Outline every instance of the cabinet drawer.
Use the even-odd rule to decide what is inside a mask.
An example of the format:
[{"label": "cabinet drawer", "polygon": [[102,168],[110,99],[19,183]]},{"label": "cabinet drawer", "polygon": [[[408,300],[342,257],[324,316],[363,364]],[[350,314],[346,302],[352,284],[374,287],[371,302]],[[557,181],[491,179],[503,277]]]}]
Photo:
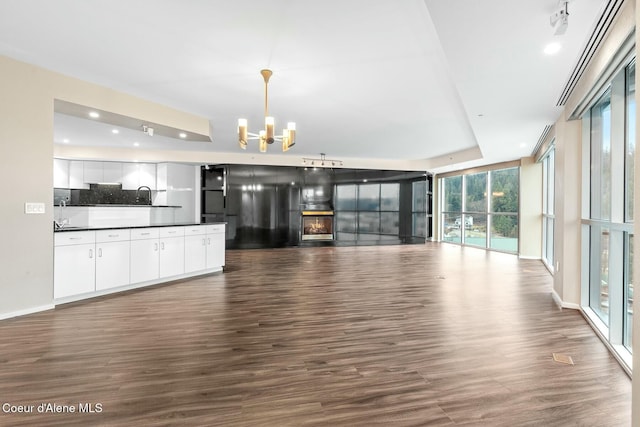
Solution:
[{"label": "cabinet drawer", "polygon": [[96,242],[100,243],[102,242],[127,241],[131,239],[131,234],[129,229],[115,229],[111,230],[100,230],[96,231]]},{"label": "cabinet drawer", "polygon": [[136,240],[155,239],[159,238],[159,228],[139,228],[135,229],[130,229],[130,236],[131,240]]},{"label": "cabinet drawer", "polygon": [[198,225],[194,226],[185,226],[184,228],[184,232],[185,236],[192,235],[201,235],[206,234],[206,230],[207,232],[206,226],[201,225]]},{"label": "cabinet drawer", "polygon": [[175,237],[184,236],[185,232],[184,231],[184,227],[162,227],[164,228],[160,228],[160,236],[161,238],[170,237]]},{"label": "cabinet drawer", "polygon": [[207,234],[213,234],[224,233],[225,231],[225,224],[212,224],[206,226],[207,228]]},{"label": "cabinet drawer", "polygon": [[80,244],[95,243],[95,231],[68,231],[66,232],[58,232],[54,233],[54,245],[57,246],[75,245]]}]

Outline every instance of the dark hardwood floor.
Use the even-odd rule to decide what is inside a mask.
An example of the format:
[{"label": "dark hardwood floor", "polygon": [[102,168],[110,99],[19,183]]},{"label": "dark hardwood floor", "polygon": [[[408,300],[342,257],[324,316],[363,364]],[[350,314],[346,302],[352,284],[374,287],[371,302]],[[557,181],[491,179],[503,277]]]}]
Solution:
[{"label": "dark hardwood floor", "polygon": [[[474,425],[501,426],[630,426],[631,382],[576,310],[558,310],[551,298],[551,277],[539,261],[520,260],[515,256],[443,244],[228,251],[225,273],[68,305],[50,311],[0,322],[0,404],[34,405],[35,414],[0,414],[0,426],[136,425],[255,426],[339,425],[344,426]],[[70,405],[77,413],[37,413],[39,403]],[[77,414],[79,403],[101,404],[101,412]],[[568,365],[553,361],[552,352],[570,355],[576,364]]]}]

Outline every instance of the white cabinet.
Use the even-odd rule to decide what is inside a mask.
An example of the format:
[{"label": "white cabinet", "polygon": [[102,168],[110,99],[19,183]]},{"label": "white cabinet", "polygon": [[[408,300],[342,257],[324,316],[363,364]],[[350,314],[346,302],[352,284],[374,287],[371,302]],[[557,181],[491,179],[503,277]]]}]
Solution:
[{"label": "white cabinet", "polygon": [[122,188],[125,190],[136,190],[139,186],[139,174],[138,170],[139,164],[137,163],[123,163],[123,175]]},{"label": "white cabinet", "polygon": [[122,183],[123,179],[123,164],[119,162],[103,162],[103,181],[100,182],[113,183]]},{"label": "white cabinet", "polygon": [[156,165],[148,163],[125,163],[121,165],[123,170],[122,187],[125,190],[135,190],[142,186],[148,186],[152,190],[156,190]]},{"label": "white cabinet", "polygon": [[87,161],[83,161],[83,181],[86,183],[122,183],[123,179],[123,164],[119,162],[88,161]]},{"label": "white cabinet", "polygon": [[96,291],[95,290],[95,232],[91,231],[73,231],[75,232],[55,233],[54,238],[55,242],[54,257],[54,299],[62,298]]},{"label": "white cabinet", "polygon": [[104,182],[103,166],[103,162],[95,161],[83,161],[83,182],[88,183],[99,183]]},{"label": "white cabinet", "polygon": [[206,226],[189,226],[185,228],[185,273],[203,270],[206,268],[207,253],[206,236]]},{"label": "white cabinet", "polygon": [[160,248],[159,235],[159,229],[155,228],[131,229],[130,283],[135,283],[144,282],[159,279],[159,252]]},{"label": "white cabinet", "polygon": [[59,231],[54,233],[54,296],[55,300],[73,301],[120,290],[129,289],[221,270],[224,264],[225,248],[225,224],[210,224],[206,225],[105,229],[93,231]]},{"label": "white cabinet", "polygon": [[102,290],[127,285],[130,283],[130,229],[115,229],[113,230],[102,230],[96,231],[96,290]]},{"label": "white cabinet", "polygon": [[69,161],[64,159],[60,159],[54,158],[53,161],[54,171],[53,180],[53,184],[54,188],[69,188]]},{"label": "white cabinet", "polygon": [[80,160],[70,160],[69,163],[69,188],[74,189],[88,189],[89,185],[84,181],[84,162]]},{"label": "white cabinet", "polygon": [[184,227],[166,227],[160,229],[160,278],[184,274],[185,270],[185,250]]},{"label": "white cabinet", "polygon": [[206,262],[206,268],[222,268],[225,264],[225,224],[215,224],[207,226],[206,243],[207,243]]},{"label": "white cabinet", "polygon": [[152,190],[156,190],[156,164],[142,163],[139,166],[139,178],[140,186],[148,186]]}]

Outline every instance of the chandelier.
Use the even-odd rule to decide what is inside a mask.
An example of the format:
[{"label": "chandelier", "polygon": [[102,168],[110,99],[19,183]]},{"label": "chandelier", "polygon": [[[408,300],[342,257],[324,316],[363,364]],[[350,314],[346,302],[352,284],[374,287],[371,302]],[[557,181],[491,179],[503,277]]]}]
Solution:
[{"label": "chandelier", "polygon": [[274,135],[275,122],[274,117],[268,115],[268,82],[273,73],[270,69],[263,69],[260,72],[263,77],[265,85],[264,87],[265,99],[264,105],[265,123],[265,128],[257,133],[259,134],[248,132],[247,127],[247,119],[238,119],[238,132],[239,144],[242,149],[246,149],[248,140],[259,140],[259,146],[260,152],[267,152],[267,144],[272,144],[276,141],[282,141],[282,151],[284,152],[290,149],[295,143],[295,136],[296,130],[294,122],[289,122],[281,135]]}]

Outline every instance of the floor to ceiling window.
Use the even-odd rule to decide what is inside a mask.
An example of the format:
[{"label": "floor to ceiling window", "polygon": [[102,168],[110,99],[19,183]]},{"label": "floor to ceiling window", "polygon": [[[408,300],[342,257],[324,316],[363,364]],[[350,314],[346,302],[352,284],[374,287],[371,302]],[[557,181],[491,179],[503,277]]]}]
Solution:
[{"label": "floor to ceiling window", "polygon": [[583,213],[583,253],[588,256],[583,257],[583,288],[581,305],[584,311],[622,359],[630,361],[632,328],[633,274],[632,263],[634,246],[633,227],[635,132],[635,62],[631,62],[614,76],[609,85],[601,96],[583,117],[585,145],[585,165],[589,166],[588,181],[584,183],[588,202]]},{"label": "floor to ceiling window", "polygon": [[507,252],[518,253],[518,245],[519,167],[514,167],[444,177],[440,179],[442,197],[441,202],[441,240],[448,242],[462,244]]},{"label": "floor to ceiling window", "polygon": [[554,269],[554,228],[555,224],[554,201],[555,193],[554,189],[555,177],[555,148],[553,143],[541,159],[543,171],[543,203],[542,260],[552,272]]}]

